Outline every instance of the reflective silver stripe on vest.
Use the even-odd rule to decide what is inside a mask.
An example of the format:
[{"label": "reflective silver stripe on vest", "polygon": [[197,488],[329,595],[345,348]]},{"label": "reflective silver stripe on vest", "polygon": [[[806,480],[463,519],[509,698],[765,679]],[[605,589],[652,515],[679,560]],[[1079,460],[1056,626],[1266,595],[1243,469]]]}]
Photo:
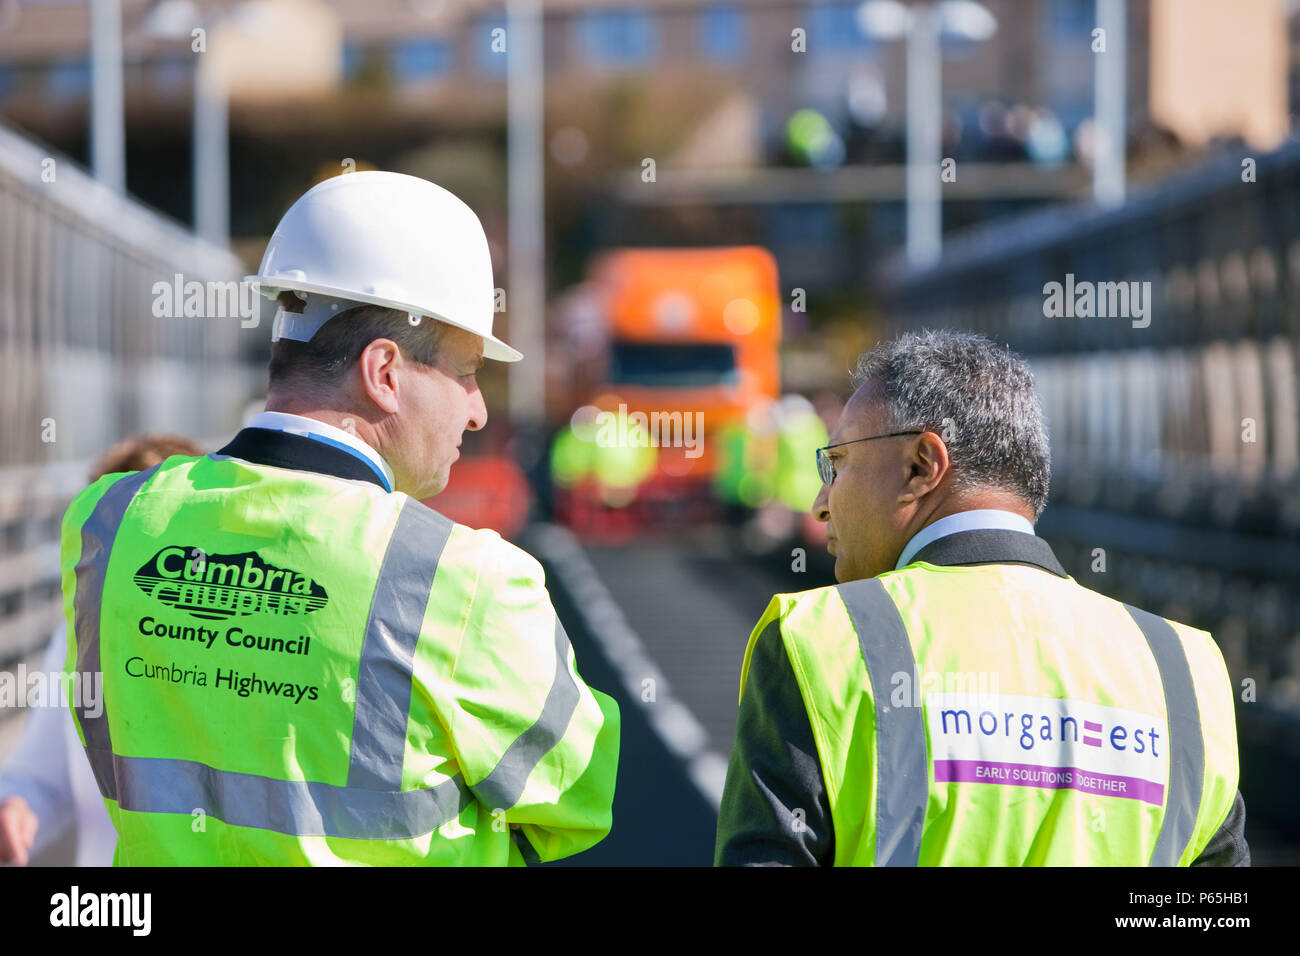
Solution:
[{"label": "reflective silver stripe on vest", "polygon": [[922,706],[892,707],[890,701],[895,675],[906,675],[911,689],[919,688],[913,650],[898,609],[878,579],[865,579],[837,586],[857,635],[872,688],[876,725],[876,866],[917,866],[929,789],[926,736]]},{"label": "reflective silver stripe on vest", "polygon": [[439,561],[454,523],[414,499],[406,499],[386,551],[374,591],[359,664],[348,785],[373,790],[400,790],[413,675],[413,659]]},{"label": "reflective silver stripe on vest", "polygon": [[[380,780],[396,772],[394,786],[373,788],[284,780],[218,769],[190,760],[121,756],[112,752],[108,716],[112,702],[106,696],[101,714],[95,718],[79,707],[88,756],[102,793],[128,811],[191,814],[196,808],[230,824],[303,836],[323,836],[356,839],[410,839],[433,831],[468,807],[473,797],[458,775],[428,789],[398,792],[405,744],[405,723],[411,689],[413,651],[439,558],[452,522],[412,500],[404,503],[377,584],[393,593],[375,596],[365,641],[357,697],[357,713],[364,707],[386,725],[359,750],[354,744],[348,779],[358,770]],[[100,615],[110,550],[131,500],[157,470],[156,466],[118,480],[101,496],[82,528],[82,551],[77,563],[74,617],[79,671],[98,672],[101,664]],[[393,715],[398,708],[402,715],[396,753],[375,752],[375,741],[392,740]],[[401,704],[375,700],[375,696],[400,692]],[[403,570],[425,582],[418,586],[400,578]],[[398,691],[395,674],[405,673],[405,684]],[[411,553],[418,549],[422,555],[413,561]],[[215,461],[230,457],[210,455]]]},{"label": "reflective silver stripe on vest", "polygon": [[1167,742],[1170,769],[1163,824],[1150,860],[1151,866],[1177,866],[1183,853],[1193,837],[1202,794],[1204,763],[1204,750],[1198,704],[1189,665],[1180,639],[1168,621],[1147,611],[1125,605],[1146,639],[1157,664],[1164,692],[1169,738]]},{"label": "reflective silver stripe on vest", "polygon": [[569,639],[557,616],[555,623],[556,672],[539,718],[509,746],[497,764],[481,782],[471,785],[476,796],[490,810],[508,810],[518,802],[528,778],[541,760],[563,736],[577,707],[580,695],[568,666]]},{"label": "reflective silver stripe on vest", "polygon": [[511,828],[510,832],[513,840],[520,851],[526,864],[532,865],[542,863],[539,856],[521,829],[517,828]]},{"label": "reflective silver stripe on vest", "polygon": [[[77,672],[84,674],[100,674],[100,615],[108,561],[115,537],[128,507],[138,491],[158,470],[158,464],[115,481],[101,496],[81,528],[81,553],[75,567],[74,626],[77,649]],[[111,739],[106,707],[97,707],[98,713],[92,716],[82,702],[75,705],[84,736],[86,751],[101,793],[113,800],[117,798]]]},{"label": "reflective silver stripe on vest", "polygon": [[282,780],[251,774],[220,770],[189,760],[112,756],[120,784],[119,806],[133,811],[190,815],[197,808],[231,825],[275,831],[292,836],[312,836],[370,840],[404,840],[426,835],[460,814],[474,799],[457,775],[432,788],[407,791],[359,789],[312,782]]}]

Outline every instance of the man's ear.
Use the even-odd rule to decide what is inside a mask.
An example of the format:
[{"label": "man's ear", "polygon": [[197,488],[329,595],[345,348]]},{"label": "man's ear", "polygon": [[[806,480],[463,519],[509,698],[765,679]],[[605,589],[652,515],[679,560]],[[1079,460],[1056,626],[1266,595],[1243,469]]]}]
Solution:
[{"label": "man's ear", "polygon": [[927,431],[918,436],[908,444],[907,456],[904,461],[905,471],[905,488],[900,500],[905,501],[917,500],[938,486],[950,470],[950,461],[946,444],[936,432]]},{"label": "man's ear", "polygon": [[398,409],[398,371],[403,364],[400,349],[393,340],[385,338],[378,338],[371,341],[363,350],[355,365],[354,379],[361,394],[386,414],[395,414]]}]

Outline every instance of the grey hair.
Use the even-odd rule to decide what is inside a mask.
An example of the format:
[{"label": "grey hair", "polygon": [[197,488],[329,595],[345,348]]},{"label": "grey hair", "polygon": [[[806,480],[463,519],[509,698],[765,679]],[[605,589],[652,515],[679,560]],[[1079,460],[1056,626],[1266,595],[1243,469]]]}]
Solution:
[{"label": "grey hair", "polygon": [[972,332],[928,331],[906,333],[861,355],[851,379],[855,390],[870,382],[878,385],[888,431],[919,429],[939,434],[948,449],[955,489],[994,488],[1013,492],[1031,507],[1037,520],[1047,503],[1050,480],[1050,450],[1042,411],[1030,369],[1018,355]]},{"label": "grey hair", "polygon": [[[447,325],[434,320],[425,320],[412,327],[406,311],[368,304],[358,303],[332,317],[306,343],[283,338],[272,344],[269,368],[269,389],[274,390],[287,384],[319,394],[337,386],[370,342],[378,338],[388,338],[410,354],[417,363],[427,366],[437,365],[442,341]],[[291,292],[281,292],[278,302],[289,311],[301,312],[304,304]]]}]

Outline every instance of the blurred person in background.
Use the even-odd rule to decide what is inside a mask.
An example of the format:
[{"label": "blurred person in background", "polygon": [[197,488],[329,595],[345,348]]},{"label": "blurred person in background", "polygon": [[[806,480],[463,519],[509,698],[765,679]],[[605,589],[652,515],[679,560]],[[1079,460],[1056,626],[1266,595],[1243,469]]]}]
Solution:
[{"label": "blurred person in background", "polygon": [[778,404],[778,450],[775,489],[775,496],[784,506],[803,514],[820,490],[817,474],[807,467],[807,462],[828,440],[828,432],[811,401],[802,395],[792,394],[783,397]]},{"label": "blurred person in background", "polygon": [[105,673],[104,715],[76,714],[117,835],[117,865],[511,865],[559,859],[590,848],[609,833],[619,745],[619,708],[583,682],[536,560],[492,531],[458,525],[420,502],[444,489],[465,431],[483,429],[488,414],[475,377],[485,358],[515,362],[522,356],[492,334],[494,289],[487,237],[470,207],[434,183],[395,173],[364,170],[328,179],[309,190],[281,217],[256,277],[263,295],[276,298],[266,407],[219,452],[96,483],[75,499],[63,521],[64,588],[80,669]]},{"label": "blurred person in background", "polygon": [[1047,502],[1051,454],[1029,368],[1017,356],[976,335],[951,331],[903,335],[862,355],[853,381],[856,389],[816,462],[823,485],[812,512],[825,525],[839,585],[775,596],[753,631],[742,667],[740,713],[718,824],[715,862],[722,865],[1249,865],[1238,773],[1233,690],[1221,653],[1210,634],[1117,602],[1074,582],[1033,527]]},{"label": "blurred person in background", "polygon": [[[76,822],[76,866],[111,866],[116,837],[66,702],[60,696],[30,710],[28,723],[15,751],[0,772],[0,862],[23,866],[60,838]],[[197,456],[203,451],[187,438],[171,435],[144,435],[126,439],[110,448],[96,463],[88,479],[93,483],[105,475],[147,469],[174,455]],[[61,624],[53,633],[40,667],[46,675],[57,675],[63,670],[67,655],[66,627]]]}]

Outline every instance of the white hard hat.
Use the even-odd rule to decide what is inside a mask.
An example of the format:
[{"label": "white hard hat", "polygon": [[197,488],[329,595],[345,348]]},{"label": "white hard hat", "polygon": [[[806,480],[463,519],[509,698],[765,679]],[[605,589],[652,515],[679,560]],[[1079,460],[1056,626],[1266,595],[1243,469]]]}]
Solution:
[{"label": "white hard hat", "polygon": [[299,198],[283,216],[268,244],[257,275],[245,278],[259,283],[261,293],[272,300],[282,291],[292,290],[308,303],[303,313],[277,312],[272,337],[307,341],[333,314],[360,304],[376,304],[441,321],[484,338],[484,357],[512,363],[523,355],[492,335],[495,293],[490,255],[484,230],[474,212],[456,196],[436,184],[417,177],[385,171],[361,171],[342,174],[319,183]]}]

